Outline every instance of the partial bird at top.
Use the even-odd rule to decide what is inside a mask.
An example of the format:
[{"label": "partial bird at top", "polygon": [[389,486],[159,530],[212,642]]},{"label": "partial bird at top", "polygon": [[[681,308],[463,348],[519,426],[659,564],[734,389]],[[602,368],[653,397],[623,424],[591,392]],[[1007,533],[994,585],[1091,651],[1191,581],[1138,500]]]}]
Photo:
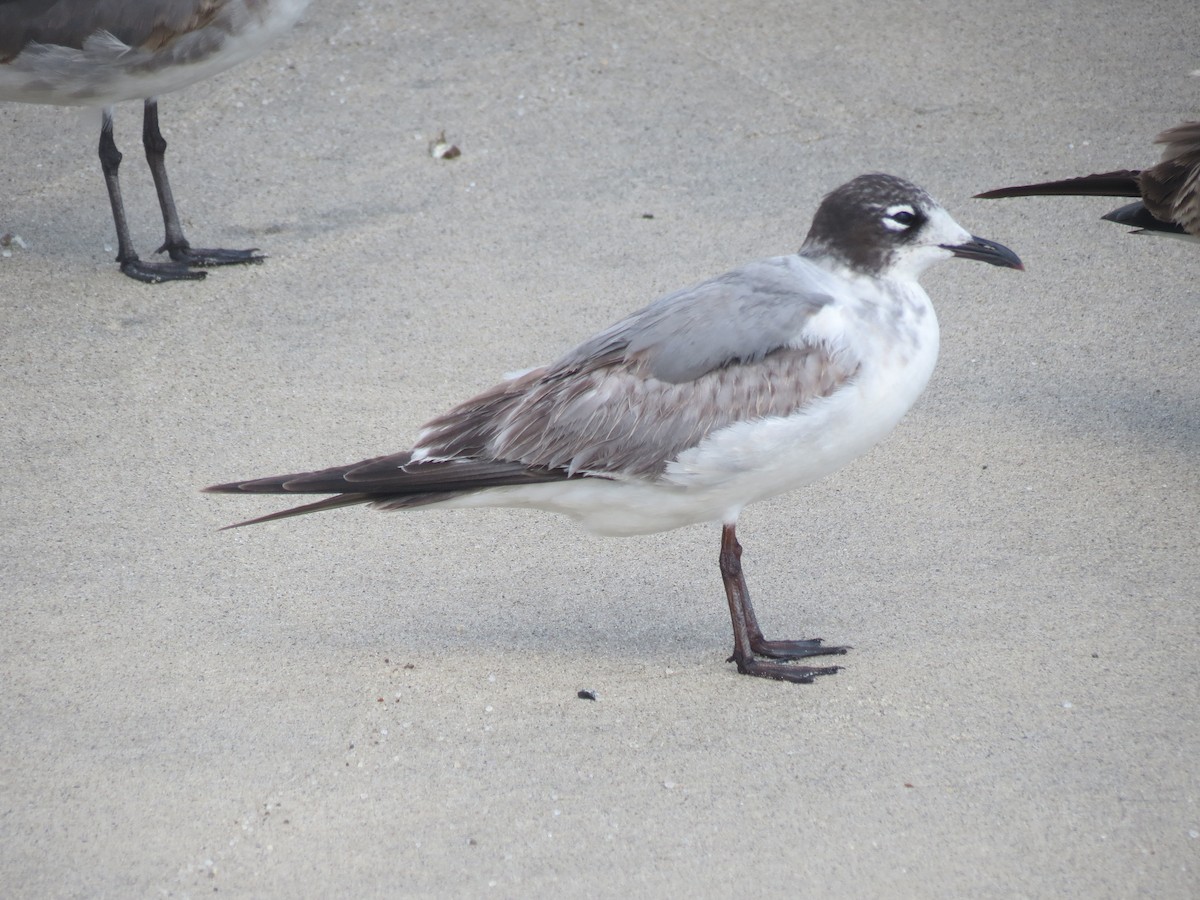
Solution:
[{"label": "partial bird at top", "polygon": [[[124,274],[147,283],[204,278],[202,267],[257,262],[264,258],[255,250],[194,249],[184,236],[165,168],[166,143],[159,129],[157,96],[211,76],[253,56],[297,21],[310,0],[18,0],[0,0],[0,100],[71,106],[103,107],[99,154],[118,238],[118,261]],[[133,246],[117,177],[122,156],[113,139],[112,105],[131,99],[144,99],[143,142],[164,219],[165,241],[158,251],[170,254],[171,262],[141,261]]]},{"label": "partial bird at top", "polygon": [[732,659],[743,674],[804,683],[838,668],[791,665],[787,662],[847,651],[816,639],[770,641],[759,628],[742,571],[735,525],[745,505],[801,487],[838,470],[889,434],[924,389],[936,362],[939,330],[932,304],[916,279],[933,263],[959,257],[1020,270],[1018,256],[999,244],[971,235],[922,189],[891,175],[857,177],[824,198],[799,253],[757,261],[659,299],[585,341],[552,363],[512,378],[426,423],[412,449],[329,469],[233,482],[207,488],[229,494],[336,495],[252,520],[258,522],[361,503],[379,509],[503,507],[535,508],[565,514],[593,533],[636,536],[709,521],[723,524],[719,561],[735,635]]},{"label": "partial bird at top", "polygon": [[986,199],[1048,195],[1139,197],[1138,201],[1112,211],[1101,218],[1136,228],[1135,233],[1161,234],[1200,242],[1200,122],[1186,122],[1160,133],[1154,142],[1166,145],[1160,162],[1144,170],[1120,170],[1050,182],[997,189],[974,195]]}]

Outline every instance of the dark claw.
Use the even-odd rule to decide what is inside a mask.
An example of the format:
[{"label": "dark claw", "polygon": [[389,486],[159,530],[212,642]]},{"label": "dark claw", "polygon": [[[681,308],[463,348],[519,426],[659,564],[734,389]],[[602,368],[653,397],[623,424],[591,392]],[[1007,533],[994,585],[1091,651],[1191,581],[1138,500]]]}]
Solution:
[{"label": "dark claw", "polygon": [[736,537],[735,525],[727,523],[723,526],[721,551],[719,561],[729,606],[734,635],[734,651],[727,661],[736,663],[739,673],[797,683],[812,683],[817,676],[835,674],[841,667],[815,667],[791,665],[786,662],[815,656],[845,654],[850,648],[843,646],[825,647],[820,638],[796,640],[767,640],[763,635],[752,606],[741,566],[742,549]]},{"label": "dark claw", "polygon": [[852,648],[845,646],[836,646],[828,647],[822,646],[822,639],[792,640],[766,640],[756,641],[752,638],[750,643],[752,651],[757,655],[779,660],[793,660],[822,655],[842,655]]},{"label": "dark claw", "polygon": [[168,252],[173,261],[190,266],[204,267],[256,263],[261,263],[266,257],[258,253],[258,247],[245,250],[238,250],[195,248],[188,246],[169,246],[165,244],[155,252]]},{"label": "dark claw", "polygon": [[127,276],[144,283],[155,284],[170,281],[195,280],[203,280],[206,276],[206,271],[190,269],[187,265],[177,262],[147,262],[136,258],[121,263],[120,270]]},{"label": "dark claw", "polygon": [[742,674],[796,683],[810,684],[819,676],[835,674],[843,668],[838,666],[820,667],[796,666],[783,663],[766,661],[753,658],[739,660],[731,659],[737,663],[738,672]]}]

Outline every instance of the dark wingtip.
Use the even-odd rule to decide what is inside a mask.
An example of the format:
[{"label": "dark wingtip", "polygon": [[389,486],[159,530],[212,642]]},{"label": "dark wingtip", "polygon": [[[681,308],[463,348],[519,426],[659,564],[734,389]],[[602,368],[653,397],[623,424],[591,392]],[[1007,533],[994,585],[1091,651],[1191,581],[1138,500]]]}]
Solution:
[{"label": "dark wingtip", "polygon": [[[372,496],[366,493],[345,493],[329,497],[299,506],[274,512],[258,517],[222,527],[221,531],[327,510],[372,502]],[[241,483],[218,485],[203,489],[203,492],[227,493],[232,492],[237,493],[242,492]]]},{"label": "dark wingtip", "polygon": [[1020,188],[1012,188],[1010,187],[990,190],[972,195],[972,199],[995,199],[1006,198],[1016,196],[1022,196],[1022,194],[1014,192],[1021,190]]},{"label": "dark wingtip", "polygon": [[1111,172],[1100,173],[1054,181],[1006,187],[990,190],[974,195],[975,199],[999,199],[1034,196],[1123,196],[1136,197],[1141,195],[1139,180],[1140,170],[1120,170]]},{"label": "dark wingtip", "polygon": [[1146,232],[1156,232],[1166,234],[1185,235],[1189,233],[1179,224],[1162,220],[1150,213],[1141,200],[1118,208],[1102,216],[1102,219],[1136,229],[1133,233]]},{"label": "dark wingtip", "polygon": [[241,493],[241,482],[212,485],[199,489],[203,493]]}]

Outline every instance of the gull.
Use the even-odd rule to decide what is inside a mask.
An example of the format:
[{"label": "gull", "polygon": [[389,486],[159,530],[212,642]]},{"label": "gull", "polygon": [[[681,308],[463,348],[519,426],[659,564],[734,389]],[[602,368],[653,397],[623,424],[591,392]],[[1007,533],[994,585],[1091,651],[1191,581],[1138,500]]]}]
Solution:
[{"label": "gull", "polygon": [[[103,107],[99,155],[117,233],[119,266],[125,275],[145,283],[202,279],[206,273],[197,267],[261,262],[257,249],[246,250],[192,248],[184,235],[165,168],[166,143],[159,128],[157,96],[207,78],[253,56],[297,21],[309,0],[5,0],[0,0],[0,100],[70,106]],[[122,157],[113,138],[112,106],[117,102],[144,99],[143,144],[157,192],[165,229],[165,241],[157,252],[167,251],[172,261],[152,262],[140,260],[131,240],[117,173]]]},{"label": "gull", "polygon": [[974,196],[985,199],[1048,195],[1139,197],[1139,201],[1117,208],[1101,218],[1135,228],[1134,232],[1175,237],[1200,242],[1200,122],[1186,122],[1160,133],[1154,142],[1166,145],[1160,162],[1144,170],[1121,170],[1043,183],[995,189]]},{"label": "gull", "polygon": [[799,253],[761,260],[660,298],[580,344],[551,364],[512,377],[426,423],[410,450],[327,469],[214,485],[207,492],[335,495],[238,524],[244,525],[361,503],[377,509],[512,507],[563,513],[594,534],[624,536],[664,531],[696,523],[722,523],[719,563],[733,626],[733,660],[742,674],[803,683],[839,669],[792,664],[799,659],[847,652],[819,640],[766,640],[759,626],[742,570],[736,522],[746,504],[795,490],[841,468],[884,438],[921,394],[934,368],[940,340],[936,314],[917,277],[932,263],[958,256],[1016,269],[1024,268],[1012,250],[967,232],[923,190],[895,176],[874,174],[857,177],[824,197]]}]

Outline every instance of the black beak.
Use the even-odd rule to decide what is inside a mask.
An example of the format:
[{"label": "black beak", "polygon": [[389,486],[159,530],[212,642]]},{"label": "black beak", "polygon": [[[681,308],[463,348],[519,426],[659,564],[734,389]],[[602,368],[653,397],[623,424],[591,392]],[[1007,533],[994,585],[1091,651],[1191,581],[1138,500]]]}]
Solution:
[{"label": "black beak", "polygon": [[1025,270],[1023,264],[1017,255],[1005,246],[978,236],[972,236],[970,241],[956,245],[940,245],[958,257],[986,262],[993,265],[1021,270]]}]

